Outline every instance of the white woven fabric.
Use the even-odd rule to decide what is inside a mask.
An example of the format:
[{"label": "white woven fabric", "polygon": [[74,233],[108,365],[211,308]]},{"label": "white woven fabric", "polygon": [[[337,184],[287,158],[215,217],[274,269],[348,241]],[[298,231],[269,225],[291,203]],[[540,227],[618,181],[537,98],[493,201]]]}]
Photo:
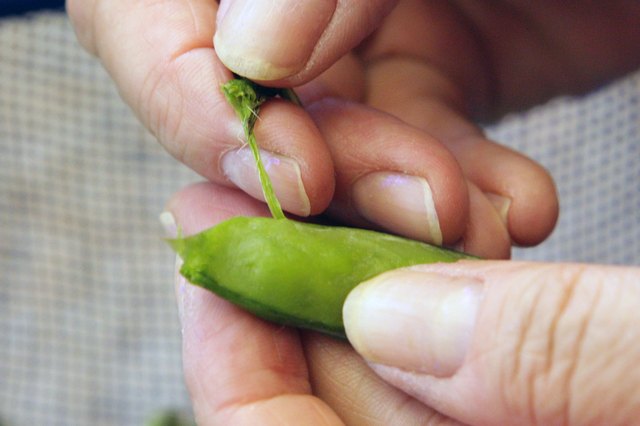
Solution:
[{"label": "white woven fabric", "polygon": [[96,60],[81,50],[64,15],[42,15],[35,18],[0,22],[0,417],[9,425],[140,425],[156,408],[189,407],[181,375],[180,335],[173,293],[173,255],[163,242],[158,217],[168,196],[194,177],[169,157],[139,124],[119,98],[111,81]]},{"label": "white woven fabric", "polygon": [[[189,406],[182,382],[178,324],[172,291],[173,256],[162,242],[157,217],[169,195],[196,177],[166,155],[132,116],[99,63],[81,50],[64,15],[45,14],[29,19],[0,20],[0,417],[9,425],[139,425],[154,409]],[[640,74],[636,74],[580,100],[563,100],[505,120],[489,130],[493,137],[533,156],[551,171],[558,181],[562,210],[559,225],[551,240],[532,250],[516,250],[516,258],[640,264]]]},{"label": "white woven fabric", "polygon": [[580,99],[561,99],[520,115],[507,118],[489,130],[491,137],[535,158],[550,171],[557,184],[561,205],[559,222],[551,238],[535,249],[514,249],[514,258],[519,259],[640,265],[640,71]]}]

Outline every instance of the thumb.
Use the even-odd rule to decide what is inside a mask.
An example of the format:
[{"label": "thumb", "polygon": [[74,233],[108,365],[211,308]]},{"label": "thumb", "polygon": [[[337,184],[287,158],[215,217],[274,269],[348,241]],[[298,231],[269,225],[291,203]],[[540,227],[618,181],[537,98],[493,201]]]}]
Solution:
[{"label": "thumb", "polygon": [[365,1],[337,0],[221,0],[217,16],[217,29],[213,40],[217,55],[228,68],[236,73],[255,80],[276,82],[288,78],[297,84],[307,81],[321,73],[371,33],[396,2],[392,0],[369,0]]},{"label": "thumb", "polygon": [[361,285],[349,295],[344,308],[344,319],[349,340],[383,378],[442,413],[468,424],[633,424],[640,416],[640,370],[637,366],[640,355],[640,269],[589,265],[467,261],[448,265],[431,265],[390,272]]}]

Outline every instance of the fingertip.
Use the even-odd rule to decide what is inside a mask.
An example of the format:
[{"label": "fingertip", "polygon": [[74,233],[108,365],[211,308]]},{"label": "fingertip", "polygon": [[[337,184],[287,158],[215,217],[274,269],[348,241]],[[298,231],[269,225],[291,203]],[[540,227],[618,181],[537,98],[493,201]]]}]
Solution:
[{"label": "fingertip", "polygon": [[343,314],[348,338],[355,348],[368,362],[390,366],[443,378],[453,376],[464,363],[474,332],[476,319],[483,295],[482,283],[478,280],[433,273],[426,273],[416,268],[406,268],[384,273],[356,287],[349,295],[344,305]]},{"label": "fingertip", "polygon": [[334,204],[339,204],[344,211],[339,214],[344,218],[358,217],[373,225],[401,235],[437,244],[450,244],[458,240],[464,231],[468,216],[469,204],[466,182],[458,165],[451,153],[431,136],[387,114],[357,104],[335,99],[325,99],[310,106],[309,110],[328,144],[334,159],[336,171],[336,194]]},{"label": "fingertip", "polygon": [[307,1],[302,4],[296,0],[229,0],[221,2],[221,10],[218,16],[214,44],[218,56],[227,67],[238,74],[254,80],[262,81],[277,80],[293,75],[304,67],[331,18],[336,8],[336,1],[316,0]]},{"label": "fingertip", "polygon": [[558,217],[559,207],[557,194],[554,182],[547,170],[531,159],[513,150],[481,137],[470,137],[448,144],[460,162],[469,180],[479,187],[495,204],[496,211],[502,215],[512,240],[515,244],[528,246],[540,243],[552,232]]},{"label": "fingertip", "polygon": [[235,216],[268,216],[268,211],[265,205],[259,201],[249,197],[237,189],[225,187],[209,182],[199,182],[188,186],[175,193],[165,205],[165,211],[170,212],[181,231],[186,235],[192,234],[213,226],[217,223]]},{"label": "fingertip", "polygon": [[333,198],[335,186],[333,160],[322,135],[316,125],[305,110],[289,102],[278,100],[273,100],[261,107],[260,116],[255,128],[256,137],[260,145],[266,149],[291,159],[296,162],[299,172],[300,182],[287,182],[288,185],[301,188],[307,200],[307,210],[297,209],[287,209],[292,213],[304,216],[319,214],[325,210]]},{"label": "fingertip", "polygon": [[508,220],[509,232],[514,243],[523,246],[532,246],[538,244],[550,235],[556,225],[559,214],[559,201],[554,181],[548,172],[540,166],[534,163],[521,178],[522,185],[513,188],[512,201],[508,214]]},{"label": "fingertip", "polygon": [[434,199],[439,210],[440,224],[442,228],[443,240],[443,244],[450,244],[460,238],[466,228],[469,218],[470,208],[468,191],[461,173],[457,164],[454,159],[448,159],[449,166],[440,177],[439,191],[434,195]]},{"label": "fingertip", "polygon": [[505,223],[494,206],[485,195],[474,184],[468,182],[469,192],[470,207],[469,220],[465,232],[461,240],[454,247],[458,250],[477,256],[484,259],[508,259],[511,255],[511,239]]}]

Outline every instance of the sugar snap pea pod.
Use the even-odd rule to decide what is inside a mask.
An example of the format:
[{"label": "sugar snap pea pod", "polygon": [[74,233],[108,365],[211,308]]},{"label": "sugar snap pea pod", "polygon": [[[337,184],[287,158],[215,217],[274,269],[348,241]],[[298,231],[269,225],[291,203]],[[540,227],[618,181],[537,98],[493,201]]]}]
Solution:
[{"label": "sugar snap pea pod", "polygon": [[193,236],[171,240],[170,243],[184,261],[180,272],[190,282],[205,288],[265,319],[288,325],[315,330],[341,337],[345,336],[342,315],[342,307],[347,294],[359,283],[388,270],[422,263],[453,262],[470,256],[408,239],[367,230],[341,227],[330,227],[298,222],[292,220],[257,217],[235,217]]}]

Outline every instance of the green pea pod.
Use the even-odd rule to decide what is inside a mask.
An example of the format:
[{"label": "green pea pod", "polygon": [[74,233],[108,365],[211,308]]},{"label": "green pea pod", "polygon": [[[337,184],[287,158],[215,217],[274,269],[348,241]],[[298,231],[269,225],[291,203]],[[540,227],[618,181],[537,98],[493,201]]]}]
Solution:
[{"label": "green pea pod", "polygon": [[416,264],[440,262],[453,262],[471,256],[399,237],[367,230],[342,227],[329,227],[283,219],[256,217],[235,217],[193,236],[171,240],[170,244],[184,261],[180,272],[190,282],[205,288],[263,318],[277,323],[315,330],[345,338],[342,316],[342,306],[347,295],[356,285],[385,271]]}]

